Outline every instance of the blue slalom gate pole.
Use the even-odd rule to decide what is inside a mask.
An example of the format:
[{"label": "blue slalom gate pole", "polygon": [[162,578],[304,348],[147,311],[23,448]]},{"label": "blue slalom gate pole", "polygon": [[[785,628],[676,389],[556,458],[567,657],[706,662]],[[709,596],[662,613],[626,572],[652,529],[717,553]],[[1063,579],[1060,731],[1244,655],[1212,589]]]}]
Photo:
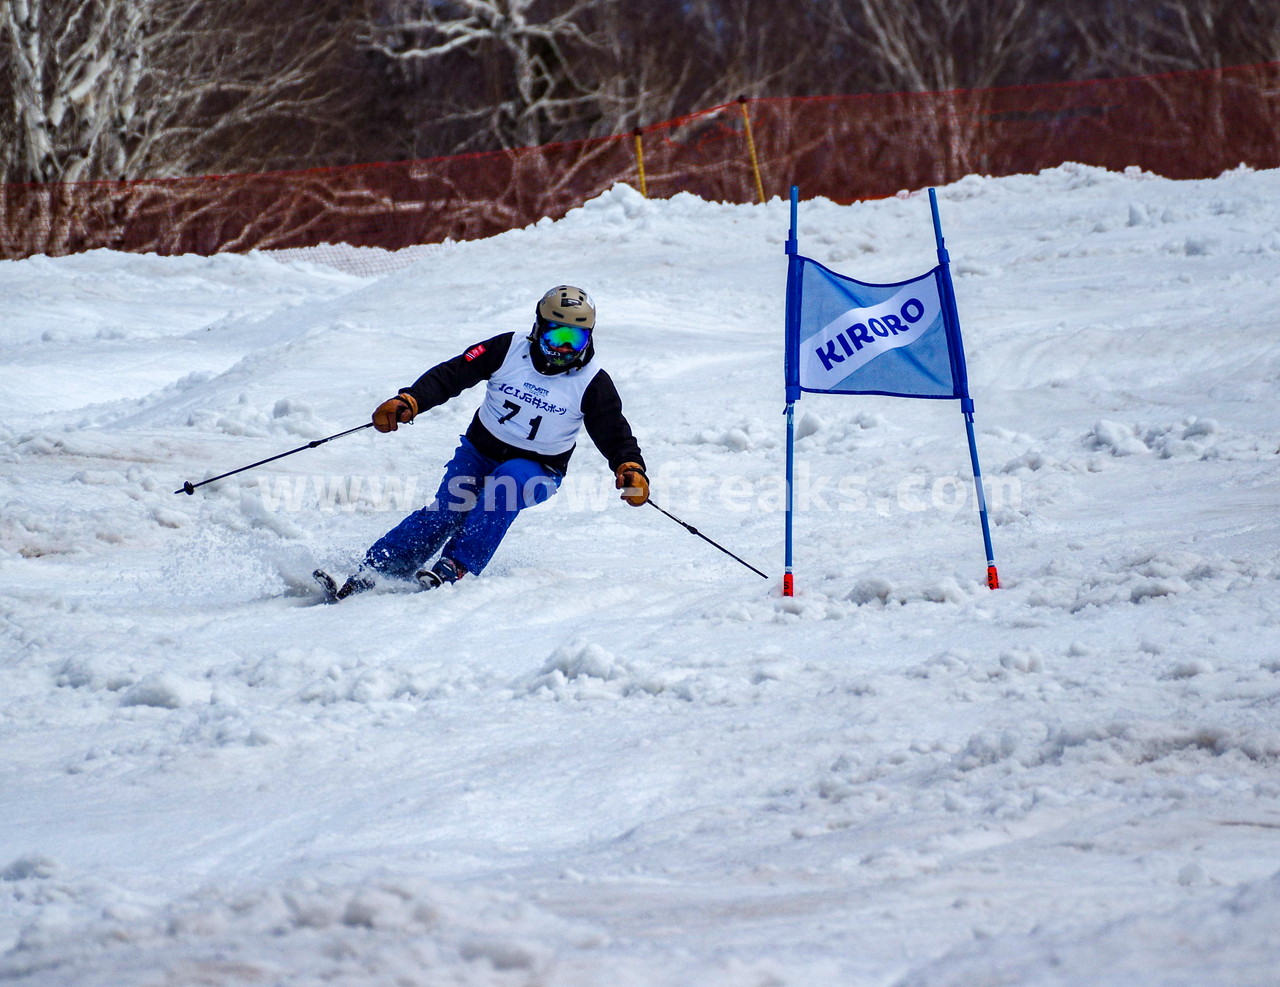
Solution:
[{"label": "blue slalom gate pole", "polygon": [[987,564],[987,584],[991,590],[999,589],[999,579],[992,546],[987,507],[974,431],[974,406],[968,390],[967,369],[965,360],[958,313],[949,265],[949,255],[945,247],[935,189],[929,188],[929,197],[934,227],[946,324],[956,393],[964,416]]},{"label": "blue slalom gate pole", "polygon": [[793,520],[794,436],[794,406],[800,395],[798,362],[799,302],[800,286],[797,232],[798,186],[790,187],[790,229],[785,248],[788,259],[788,268],[786,292],[785,336],[786,434],[786,487],[784,567],[782,595],[787,597],[794,596],[793,569]]}]

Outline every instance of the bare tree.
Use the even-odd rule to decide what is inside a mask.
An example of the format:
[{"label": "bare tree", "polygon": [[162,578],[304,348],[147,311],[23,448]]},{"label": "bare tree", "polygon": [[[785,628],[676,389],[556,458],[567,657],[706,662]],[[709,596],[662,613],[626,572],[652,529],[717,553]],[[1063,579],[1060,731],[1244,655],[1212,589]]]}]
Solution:
[{"label": "bare tree", "polygon": [[146,99],[139,111],[131,162],[134,173],[178,175],[213,172],[265,170],[331,163],[351,156],[333,152],[346,144],[351,108],[362,95],[351,86],[350,55],[355,50],[360,21],[346,0],[310,0],[302,14],[294,4],[277,0],[220,0],[215,5],[199,0],[149,0],[156,6],[147,45]]},{"label": "bare tree", "polygon": [[397,88],[393,99],[403,107],[410,154],[417,156],[608,135],[729,101],[740,95],[780,95],[829,91],[832,64],[840,64],[840,44],[814,44],[821,31],[815,3],[799,5],[782,14],[771,0],[591,0],[557,4],[551,0],[375,0],[369,32],[370,49],[386,63]]},{"label": "bare tree", "polygon": [[1045,40],[1045,28],[1052,19],[1045,16],[1054,6],[1030,0],[900,0],[892,4],[873,0],[828,0],[830,28],[874,67],[879,88],[891,91],[945,91],[963,88],[982,88],[1026,80],[1024,72]]},{"label": "bare tree", "polygon": [[660,121],[721,102],[720,93],[708,84],[706,60],[702,59],[691,4],[658,0],[645,4],[612,3],[592,13],[593,55],[600,75],[599,96],[603,113],[599,133],[624,133],[638,126]]},{"label": "bare tree", "polygon": [[67,181],[165,176],[283,166],[300,160],[315,163],[342,140],[341,104],[350,101],[339,66],[355,46],[356,19],[341,0],[319,0],[308,5],[305,17],[280,0],[223,0],[215,5],[200,0],[0,0],[0,30],[6,50],[3,87],[8,98],[0,109],[0,163],[5,181]]},{"label": "bare tree", "polygon": [[436,127],[451,129],[458,137],[456,149],[527,146],[565,138],[582,117],[593,115],[599,97],[583,67],[594,43],[583,30],[582,21],[587,12],[615,0],[573,0],[567,4],[546,0],[379,0],[371,17],[368,47],[392,66],[405,94]]},{"label": "bare tree", "polygon": [[1079,39],[1078,47],[1089,54],[1088,75],[1132,75],[1213,68],[1280,60],[1280,5],[1271,0],[1145,0],[1139,3],[1108,3],[1099,8],[1083,5],[1072,7],[1066,16]]},{"label": "bare tree", "polygon": [[1192,69],[1280,59],[1280,4],[1273,0],[1096,0],[817,0],[781,5],[774,0],[308,0],[0,0],[0,179],[11,182],[151,177],[291,168],[525,146],[618,133],[746,96],[790,96],[882,91],[962,92],[1012,84]]},{"label": "bare tree", "polygon": [[821,29],[813,17],[812,4],[788,5],[780,14],[778,5],[770,0],[698,0],[687,5],[695,29],[685,32],[690,42],[682,54],[700,64],[705,94],[703,105],[730,101],[740,96],[795,95],[810,91],[814,76],[829,78],[830,50],[825,43],[815,43]]},{"label": "bare tree", "polygon": [[0,31],[7,45],[6,80],[9,98],[2,112],[4,177],[11,181],[70,181],[120,170],[127,156],[131,120],[136,111],[142,68],[143,27],[147,4],[105,0],[5,0],[0,11]]}]

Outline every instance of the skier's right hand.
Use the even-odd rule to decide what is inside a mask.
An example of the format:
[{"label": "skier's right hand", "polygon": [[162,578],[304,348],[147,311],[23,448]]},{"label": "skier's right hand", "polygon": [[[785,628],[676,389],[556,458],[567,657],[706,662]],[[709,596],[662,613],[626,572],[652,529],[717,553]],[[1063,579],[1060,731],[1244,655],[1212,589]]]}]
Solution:
[{"label": "skier's right hand", "polygon": [[417,402],[409,392],[401,392],[394,397],[385,401],[377,407],[373,413],[372,420],[375,429],[380,432],[389,432],[397,430],[398,424],[411,422],[418,412]]}]

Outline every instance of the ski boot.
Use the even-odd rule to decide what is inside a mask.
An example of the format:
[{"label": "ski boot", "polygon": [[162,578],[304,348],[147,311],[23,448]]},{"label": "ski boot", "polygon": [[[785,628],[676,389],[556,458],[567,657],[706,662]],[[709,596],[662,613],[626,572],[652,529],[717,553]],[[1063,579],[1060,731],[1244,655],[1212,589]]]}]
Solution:
[{"label": "ski boot", "polygon": [[338,602],[349,596],[372,589],[375,584],[374,579],[369,575],[359,571],[349,577],[339,586],[333,576],[321,569],[313,571],[313,577],[319,585],[326,598],[326,602]]},{"label": "ski boot", "polygon": [[414,577],[423,589],[432,589],[447,583],[452,584],[468,572],[465,567],[451,559],[446,557],[441,557],[431,568],[419,570]]}]

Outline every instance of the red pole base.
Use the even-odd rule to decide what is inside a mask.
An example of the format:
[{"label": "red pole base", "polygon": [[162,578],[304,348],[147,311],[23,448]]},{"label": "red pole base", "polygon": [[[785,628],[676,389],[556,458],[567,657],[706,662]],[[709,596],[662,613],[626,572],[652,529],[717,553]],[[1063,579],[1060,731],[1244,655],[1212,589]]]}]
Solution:
[{"label": "red pole base", "polygon": [[783,580],[782,595],[785,597],[790,597],[794,596],[793,576],[791,573],[784,573]]},{"label": "red pole base", "polygon": [[990,590],[995,590],[1000,588],[999,578],[996,566],[993,564],[987,567],[987,584]]}]

